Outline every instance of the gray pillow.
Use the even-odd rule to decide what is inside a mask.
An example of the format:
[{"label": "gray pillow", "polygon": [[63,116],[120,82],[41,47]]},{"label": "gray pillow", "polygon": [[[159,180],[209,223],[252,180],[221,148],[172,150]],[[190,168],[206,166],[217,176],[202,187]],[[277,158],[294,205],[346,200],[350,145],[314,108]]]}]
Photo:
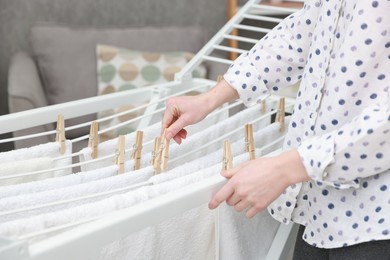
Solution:
[{"label": "gray pillow", "polygon": [[[96,44],[106,44],[143,51],[186,51],[195,53],[203,46],[206,41],[204,35],[199,28],[192,27],[188,28],[183,27],[179,28],[172,27],[160,28],[145,27],[135,28],[111,29],[81,28],[73,28],[48,24],[39,24],[31,28],[30,40],[33,51],[34,57],[37,62],[42,82],[45,89],[47,99],[49,104],[56,104],[97,95]],[[68,121],[67,125],[93,120],[95,120],[95,115],[88,117],[84,117],[77,119]],[[72,138],[88,132],[88,128],[81,131],[74,131],[68,134],[66,138]]]}]

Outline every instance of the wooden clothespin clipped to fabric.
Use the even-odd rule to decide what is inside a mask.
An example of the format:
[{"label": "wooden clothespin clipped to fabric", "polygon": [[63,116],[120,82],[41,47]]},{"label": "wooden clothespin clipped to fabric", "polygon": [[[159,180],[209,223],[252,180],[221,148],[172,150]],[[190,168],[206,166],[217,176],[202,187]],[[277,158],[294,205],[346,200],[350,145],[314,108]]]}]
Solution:
[{"label": "wooden clothespin clipped to fabric", "polygon": [[260,111],[263,115],[265,113],[267,108],[266,107],[266,103],[265,99],[263,99],[260,104]]},{"label": "wooden clothespin clipped to fabric", "polygon": [[165,138],[165,131],[164,129],[163,142],[163,146],[161,158],[161,167],[162,171],[166,171],[167,169],[168,160],[169,152],[169,140]]},{"label": "wooden clothespin clipped to fabric", "polygon": [[98,122],[95,121],[91,123],[90,130],[88,145],[88,146],[91,150],[91,157],[92,159],[96,159],[98,155],[98,145],[99,141],[98,132],[99,125],[98,127]]},{"label": "wooden clothespin clipped to fabric", "polygon": [[285,128],[285,98],[283,97],[281,97],[279,101],[279,103],[277,112],[276,116],[275,121],[280,123],[280,127],[279,131],[282,132],[284,132]]},{"label": "wooden clothespin clipped to fabric", "polygon": [[222,75],[218,75],[217,79],[217,83],[221,82],[224,78],[223,77]]},{"label": "wooden clothespin clipped to fabric", "polygon": [[124,169],[125,151],[125,137],[124,135],[120,135],[118,138],[118,141],[115,153],[115,158],[114,162],[118,167],[118,174],[120,174],[124,173]]},{"label": "wooden clothespin clipped to fabric", "polygon": [[254,150],[255,152],[254,146],[253,129],[253,128],[252,124],[246,124],[245,127],[245,152],[248,152],[249,154],[250,160],[251,160],[255,159],[255,155]]},{"label": "wooden clothespin clipped to fabric", "polygon": [[153,148],[151,154],[151,155],[150,163],[153,167],[154,165],[160,144],[160,138],[158,137],[157,136],[154,140]]},{"label": "wooden clothespin clipped to fabric", "polygon": [[64,154],[65,152],[65,129],[64,116],[61,114],[59,114],[57,118],[56,137],[56,141],[59,145],[60,149],[59,147],[60,154]]},{"label": "wooden clothespin clipped to fabric", "polygon": [[141,156],[142,148],[143,132],[141,131],[137,131],[136,134],[136,140],[134,146],[133,144],[133,149],[131,155],[131,159],[135,160],[134,161],[134,164],[133,169],[136,170],[140,169]]},{"label": "wooden clothespin clipped to fabric", "polygon": [[229,140],[225,140],[224,142],[223,153],[223,163],[222,168],[223,170],[227,170],[231,169],[233,165],[232,163],[233,159],[231,149],[231,144]]},{"label": "wooden clothespin clipped to fabric", "polygon": [[169,142],[165,137],[166,133],[166,129],[165,128],[161,136],[160,141],[159,147],[156,156],[154,163],[154,168],[155,174],[159,174],[161,171],[165,171],[167,168],[168,159],[169,147]]}]

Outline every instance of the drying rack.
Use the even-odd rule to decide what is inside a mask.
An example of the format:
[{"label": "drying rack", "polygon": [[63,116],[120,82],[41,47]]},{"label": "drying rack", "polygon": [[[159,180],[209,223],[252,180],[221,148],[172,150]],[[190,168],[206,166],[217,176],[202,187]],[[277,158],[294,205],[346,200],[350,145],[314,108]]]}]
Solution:
[{"label": "drying rack", "polygon": [[[230,39],[247,44],[255,44],[258,38],[250,38],[229,34],[233,29],[244,30],[262,34],[269,32],[270,28],[255,27],[242,24],[244,19],[279,23],[282,19],[256,14],[255,10],[276,10],[287,15],[298,10],[294,9],[274,7],[260,4],[260,0],[249,0],[235,15],[194,57],[175,77],[174,81],[168,83],[117,93],[70,102],[2,116],[0,118],[0,134],[7,133],[23,129],[55,122],[56,115],[61,114],[67,119],[83,116],[125,105],[134,101],[148,102],[144,107],[146,112],[139,119],[138,130],[157,122],[156,111],[164,107],[165,100],[171,96],[178,95],[194,90],[205,91],[216,83],[212,80],[192,78],[191,73],[195,67],[204,61],[209,61],[228,65],[233,64],[231,60],[221,58],[212,54],[217,51],[243,53],[249,50],[229,47],[222,44]],[[113,212],[95,221],[90,222],[31,245],[24,241],[0,237],[0,258],[13,260],[94,259],[97,249],[113,241],[190,209],[208,202],[214,193],[225,184],[226,180],[219,175],[185,187],[132,207]],[[266,259],[283,259],[291,247],[296,227],[290,224],[280,226]],[[0,140],[0,143],[19,140],[24,137],[18,137]],[[66,131],[84,127],[89,123],[79,125],[66,128]],[[27,138],[41,135],[38,133]],[[293,112],[291,107],[286,112]]]}]

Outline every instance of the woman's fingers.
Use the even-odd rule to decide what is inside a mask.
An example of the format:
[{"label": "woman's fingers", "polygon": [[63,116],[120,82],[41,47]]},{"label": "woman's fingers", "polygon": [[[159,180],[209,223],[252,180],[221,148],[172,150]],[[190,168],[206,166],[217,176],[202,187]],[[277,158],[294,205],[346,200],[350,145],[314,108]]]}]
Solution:
[{"label": "woman's fingers", "polygon": [[[184,116],[181,116],[168,127],[166,133],[166,138],[169,140],[176,136],[181,130],[188,125],[187,121]],[[180,138],[180,135],[179,136]]]},{"label": "woman's fingers", "polygon": [[240,200],[239,202],[234,205],[234,209],[239,212],[240,212],[251,206],[249,202],[246,200]]},{"label": "woman's fingers", "polygon": [[248,162],[244,163],[243,163],[231,169],[227,170],[223,170],[221,173],[222,176],[229,179],[233,177],[235,174],[245,167],[246,167],[247,163]]},{"label": "woman's fingers", "polygon": [[226,200],[226,202],[229,206],[233,206],[237,204],[239,201],[240,203],[241,198],[238,196],[236,192]]},{"label": "woman's fingers", "polygon": [[220,191],[216,193],[209,203],[209,207],[210,209],[214,209],[218,207],[221,203],[231,196],[234,192],[234,188],[232,184],[229,182],[223,186]]}]

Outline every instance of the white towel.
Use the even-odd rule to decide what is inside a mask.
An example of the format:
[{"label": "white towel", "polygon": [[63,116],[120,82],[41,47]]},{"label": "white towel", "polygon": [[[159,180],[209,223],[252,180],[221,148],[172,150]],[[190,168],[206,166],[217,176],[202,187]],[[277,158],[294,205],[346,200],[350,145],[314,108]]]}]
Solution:
[{"label": "white towel", "polygon": [[[137,171],[128,172],[132,169],[133,162],[129,161],[125,163],[125,170],[127,173],[116,176],[116,167],[107,168],[106,171],[99,170],[99,174],[104,173],[105,178],[99,179],[95,178],[90,182],[85,182],[75,185],[67,185],[60,189],[59,183],[55,183],[57,188],[34,193],[11,197],[7,197],[0,199],[0,208],[2,212],[20,208],[30,207],[47,203],[61,201],[94,194],[120,188],[128,187],[135,184],[146,181],[153,175],[153,169],[150,167],[143,168]],[[222,148],[214,152],[197,159],[181,165],[165,173],[156,176],[151,179],[156,183],[160,183],[166,181],[209,167],[222,161]],[[31,210],[27,212],[16,213],[4,216],[0,216],[0,222],[8,221],[14,219],[21,218],[27,214],[30,216],[44,213],[69,207],[83,204],[101,199],[101,197],[96,198],[92,198],[44,208]],[[272,124],[259,131],[254,134],[255,143],[255,147],[262,147],[275,139],[284,135],[278,131],[279,124]],[[232,152],[233,156],[239,156],[244,150],[244,140],[242,139],[232,144]],[[94,171],[82,173],[75,174],[81,177],[86,176],[95,175]],[[282,140],[275,144],[281,145]],[[271,150],[274,148],[270,147],[266,150]],[[144,159],[148,161],[150,156]],[[62,177],[63,180],[68,177]],[[44,187],[48,186],[40,185]]]},{"label": "white towel", "polygon": [[[26,194],[0,199],[0,213],[11,210],[22,208],[35,206],[60,201],[77,198],[90,195],[97,193],[127,187],[142,182],[146,181],[153,176],[153,167],[148,167],[126,174],[117,174],[117,167],[110,167],[105,169],[112,176],[110,177],[101,179],[76,185],[29,194]],[[26,215],[31,216],[64,209],[81,205],[106,198],[108,195],[95,198],[84,199],[58,205],[16,213],[0,216],[0,222],[10,221],[25,217]],[[125,170],[127,168],[125,163]]]},{"label": "white towel", "polygon": [[[52,158],[48,157],[42,157],[40,158],[31,159],[16,161],[12,162],[0,163],[0,177],[6,177],[26,173],[44,170],[51,169],[55,166]],[[24,183],[39,180],[45,179],[53,177],[54,172],[50,171],[38,174],[29,175],[13,178],[0,180],[0,186],[12,185],[13,184]]]},{"label": "white towel", "polygon": [[[277,231],[280,223],[272,218],[269,214],[267,210],[264,210],[250,219],[246,218],[244,213],[236,212],[233,207],[232,207],[223,202],[218,209],[219,211],[217,215],[218,221],[219,242],[218,249],[219,250],[218,254],[220,259],[232,260],[241,259],[266,259],[270,247]],[[278,144],[273,146],[270,150],[281,150],[282,144]]]},{"label": "white towel", "polygon": [[[51,142],[27,148],[23,148],[0,153],[0,163],[8,163],[22,160],[26,160],[47,157],[53,158],[57,157],[62,156],[59,151],[59,144],[55,142]],[[59,160],[54,160],[54,168],[67,166],[71,164],[71,158],[66,158]],[[66,175],[72,173],[72,168],[67,169],[55,171],[54,176],[61,176]],[[65,140],[65,155],[71,154],[72,150],[72,144],[69,140]]]},{"label": "white towel", "polygon": [[[150,227],[145,230],[130,235],[126,238],[114,242],[104,248],[100,259],[117,259],[115,260],[135,259],[215,259],[215,222],[214,211],[209,210],[207,204],[205,204],[185,212],[162,222],[154,227]],[[159,175],[152,178],[158,190],[155,194],[160,194],[173,189],[178,181],[187,182],[187,185],[212,176],[218,175],[221,169],[221,165],[217,164],[197,172],[187,175],[183,173],[181,177],[177,175],[170,178],[160,178],[164,175]],[[241,154],[233,159],[235,166],[248,160],[247,154]],[[256,151],[256,156],[260,155],[259,151]],[[156,184],[161,182],[163,185]],[[170,182],[168,180],[175,180]]]},{"label": "white towel", "polygon": [[[228,117],[228,110],[220,110],[222,111],[217,111],[203,120],[197,124],[188,127],[187,130],[189,136],[195,134],[204,129],[206,129],[210,126],[222,121]],[[161,121],[152,125],[142,129],[143,133],[143,141],[142,154],[146,154],[152,152],[153,141],[155,137],[160,137],[161,133]],[[98,157],[103,157],[114,153],[117,143],[117,138],[103,142],[98,144]],[[112,164],[112,159],[106,159],[99,161],[85,164],[81,166],[81,170],[84,171],[92,170],[108,166]],[[135,142],[136,133],[135,132],[125,135],[125,150],[131,149]],[[84,162],[92,160],[90,147],[82,149],[79,157],[81,162]],[[124,158],[129,158],[131,154],[126,153]],[[141,164],[141,168],[145,166],[145,164]]]},{"label": "white towel", "polygon": [[274,220],[269,214],[267,210],[262,211],[252,218],[250,219],[246,218],[244,214],[235,211],[229,206],[225,204],[219,205],[219,232],[220,230],[219,253],[220,259],[228,260],[245,259],[266,259],[267,254],[277,231],[280,223]]},{"label": "white towel", "polygon": [[74,185],[93,181],[113,176],[117,171],[117,166],[112,165],[112,166],[102,168],[95,170],[85,172],[81,172],[60,177],[20,184],[7,186],[0,188],[0,198],[4,198],[9,197],[46,191],[62,188]]},{"label": "white towel", "polygon": [[[238,113],[233,116],[198,133],[188,138],[184,141],[182,145],[172,144],[169,155],[171,159],[187,153],[202,145],[210,142],[221,136],[241,127],[243,131],[238,131],[225,138],[233,142],[241,138],[242,140],[244,137],[244,125],[262,116],[258,107],[252,107]],[[175,167],[189,160],[195,159],[208,153],[213,152],[223,146],[223,140],[219,141],[207,146],[199,151],[191,153],[191,155],[179,160],[177,160],[171,164]],[[252,125],[255,132],[270,124],[270,117],[268,116]]]},{"label": "white towel", "polygon": [[[229,111],[227,110],[220,110],[222,111],[217,111],[211,115],[208,116],[203,120],[197,124],[190,126],[187,130],[189,135],[194,134],[214,124],[227,118]],[[161,122],[159,122],[142,129],[143,133],[143,141],[142,154],[146,154],[151,152],[152,150],[153,141],[155,137],[160,137],[161,133]],[[98,147],[98,156],[103,157],[107,155],[114,154],[118,140],[117,138],[114,139],[110,140],[100,143]],[[81,168],[82,171],[86,171],[93,170],[110,165],[112,163],[112,159],[107,159],[99,161],[90,163],[82,165]],[[125,150],[133,149],[132,148],[135,142],[136,132],[135,132],[125,135]],[[89,161],[92,160],[90,147],[89,149],[88,147],[81,150],[81,153],[79,157],[81,162]],[[129,158],[131,153],[127,152],[126,151],[125,158]],[[145,165],[140,164],[144,167]]]},{"label": "white towel", "polygon": [[[214,239],[214,223],[215,219],[212,211],[208,210],[205,204],[161,223],[154,227],[150,227],[111,244],[103,250],[102,259],[150,259],[167,258],[182,259],[190,255],[197,259],[209,259],[215,254]],[[140,188],[125,194],[116,195],[104,200],[64,210],[53,212],[39,216],[35,216],[15,221],[11,221],[0,224],[0,234],[6,236],[18,236],[28,233],[41,230],[45,228],[52,227],[102,215],[116,209],[120,209],[131,206],[137,203],[168,193],[205,178],[219,174],[222,165],[218,164],[201,171],[186,175],[171,181]],[[247,155],[244,154],[234,159],[235,165],[247,160]],[[44,238],[44,236],[30,241],[32,243]],[[182,169],[190,172],[192,169]]]},{"label": "white towel", "polygon": [[[29,216],[27,219],[24,218],[17,220],[7,222],[1,221],[0,230],[9,230],[8,234],[20,235],[26,231],[30,232],[37,231],[43,226],[33,224],[37,220],[40,224],[44,215],[46,220],[42,221],[49,224],[44,224],[46,227],[51,226],[55,223],[61,224],[99,215],[103,213],[112,211],[114,205],[125,205],[130,201],[135,201],[132,199],[123,199],[123,195],[127,194],[149,188],[149,193],[154,192],[155,186],[151,187],[146,187],[140,188],[135,191],[131,191],[127,193],[114,195],[108,198],[99,198],[97,202],[87,203],[75,207],[57,211],[58,212],[65,212],[60,214],[50,213],[55,211],[51,209],[45,209],[48,214],[33,216],[29,213],[25,213]],[[180,179],[176,177],[190,175],[193,177],[186,181],[190,181],[201,176],[210,175],[213,171],[202,170],[203,160],[200,164],[198,159],[196,162],[189,163],[170,171],[168,171],[160,175],[172,175],[172,177],[167,179],[167,180],[175,178],[172,182]],[[22,204],[21,199],[17,200],[16,201],[14,196],[13,198],[8,198],[1,200],[3,203],[0,207],[2,209],[6,207],[8,210],[13,208],[12,203],[18,201]],[[164,193],[169,192],[169,184],[168,186],[163,185],[166,182],[159,181],[156,175],[156,185],[158,183],[164,186],[158,186],[165,188]],[[115,177],[122,177],[121,182],[125,177],[132,179],[131,174],[122,174]],[[94,204],[100,202],[110,204],[112,204],[112,206],[94,206]],[[214,165],[210,165],[221,169],[221,164]],[[19,223],[15,225],[9,225],[5,223]],[[242,157],[247,159],[247,155],[243,153]],[[192,173],[199,171],[201,173],[196,175]],[[112,201],[119,197],[118,201]],[[218,154],[219,162],[221,157]],[[58,215],[55,218],[52,214]],[[10,231],[14,229],[14,233]],[[106,178],[105,181],[110,178]],[[0,234],[5,234],[1,232]]]},{"label": "white towel", "polygon": [[[146,151],[151,151],[152,144],[146,145],[145,143],[152,140],[156,137],[160,136],[161,132],[161,123],[158,123],[143,129],[143,153]],[[98,158],[114,154],[117,145],[118,139],[117,138],[103,142],[98,144]],[[82,171],[88,171],[93,170],[112,165],[113,158],[102,160],[95,162],[84,164],[80,167]],[[125,135],[125,150],[132,148],[135,142],[136,133],[135,132]],[[80,162],[84,162],[92,160],[90,147],[89,149],[88,147],[81,150],[80,158]],[[130,158],[130,152],[125,153],[125,158]]]}]

